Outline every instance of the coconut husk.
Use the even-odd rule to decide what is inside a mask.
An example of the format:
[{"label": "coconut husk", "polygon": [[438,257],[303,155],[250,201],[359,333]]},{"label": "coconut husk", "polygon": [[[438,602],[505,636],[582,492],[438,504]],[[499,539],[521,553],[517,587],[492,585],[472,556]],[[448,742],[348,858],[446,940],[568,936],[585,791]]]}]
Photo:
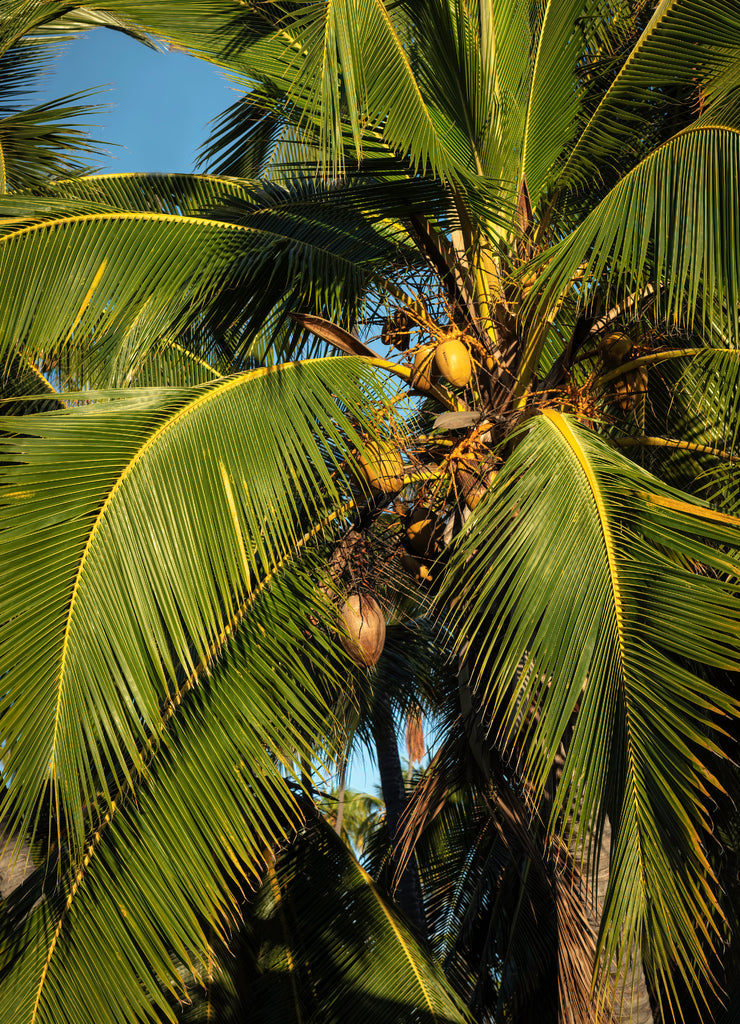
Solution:
[{"label": "coconut husk", "polygon": [[386,628],[385,618],[380,607],[372,596],[364,594],[353,594],[348,597],[339,613],[346,632],[339,637],[342,646],[358,667],[371,667],[377,663],[382,653],[385,644]]},{"label": "coconut husk", "polygon": [[479,472],[460,469],[454,477],[458,488],[462,494],[466,505],[471,511],[475,509],[487,492],[495,476],[495,472],[491,470]]},{"label": "coconut husk", "polygon": [[466,504],[471,511],[478,505],[489,489],[496,475],[495,460],[487,454],[476,464],[466,465],[458,469],[455,475],[455,480],[458,490],[462,495]]},{"label": "coconut husk", "polygon": [[426,753],[425,740],[423,726],[423,716],[420,708],[416,707],[410,710],[407,716],[406,725],[406,744],[409,762],[415,764],[421,763]]}]

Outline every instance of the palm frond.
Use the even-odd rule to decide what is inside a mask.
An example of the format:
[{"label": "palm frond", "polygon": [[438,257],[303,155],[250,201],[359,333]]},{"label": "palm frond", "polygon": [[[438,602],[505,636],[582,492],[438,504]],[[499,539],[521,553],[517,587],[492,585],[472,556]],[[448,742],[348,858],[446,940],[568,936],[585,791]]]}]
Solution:
[{"label": "palm frond", "polygon": [[704,680],[692,664],[738,669],[740,653],[732,638],[736,635],[738,565],[720,549],[737,545],[739,522],[667,488],[569,418],[548,410],[534,421],[469,525],[454,557],[456,572],[446,590],[463,588],[465,608],[454,615],[461,637],[475,637],[476,670],[492,731],[515,752],[525,776],[540,793],[562,742],[568,750],[552,815],[574,816],[574,839],[587,848],[608,813],[614,826],[612,870],[602,923],[599,951],[623,964],[642,941],[664,981],[673,961],[698,994],[711,986],[710,969],[700,945],[698,933],[717,926],[713,882],[704,851],[711,813],[708,795],[715,781],[706,761],[720,750],[724,719],[739,714],[734,699]]},{"label": "palm frond", "polygon": [[[337,467],[348,445],[360,445],[357,431],[331,394],[339,394],[360,423],[373,377],[349,357],[257,370],[193,389],[122,393],[129,397],[23,418],[23,437],[6,438],[2,543],[6,551],[1,612],[3,661],[6,671],[2,707],[3,764],[11,783],[6,798],[9,820],[33,831],[39,798],[47,791],[71,849],[79,853],[85,838],[84,806],[100,793],[111,802],[111,770],[130,778],[143,769],[141,747],[157,729],[162,705],[178,694],[181,674],[211,665],[233,630],[243,604],[269,570],[286,559],[309,528],[337,511],[345,497]],[[2,428],[16,432],[19,420],[6,418]],[[34,649],[48,652],[41,661],[29,656]]]},{"label": "palm frond", "polygon": [[0,193],[36,186],[57,178],[90,173],[90,159],[102,153],[99,144],[89,138],[88,131],[79,125],[80,118],[88,118],[100,109],[99,105],[83,105],[75,101],[90,97],[93,93],[78,93],[50,102],[5,114],[0,121]]},{"label": "palm frond", "polygon": [[405,843],[414,846],[420,866],[433,947],[449,978],[480,1020],[493,1021],[510,1015],[520,1020],[533,1020],[542,1015],[556,1019],[586,1022],[611,1020],[608,1005],[598,1005],[591,992],[597,938],[590,919],[593,899],[573,857],[559,836],[548,837],[538,815],[526,801],[526,787],[487,743],[480,748],[481,763],[473,756],[462,720],[456,718],[438,754],[415,788],[406,822]]},{"label": "palm frond", "polygon": [[536,205],[543,191],[549,172],[576,134],[582,99],[579,78],[583,71],[579,66],[605,16],[613,12],[610,0],[590,0],[585,4],[580,0],[537,5],[538,17],[532,36],[534,44],[530,72],[523,101],[524,112],[521,139],[519,180],[526,180],[532,204]]},{"label": "palm frond", "polygon": [[[344,668],[341,648],[329,633],[315,630],[309,659],[305,654],[308,617],[326,613],[308,572],[309,564],[271,575],[268,587],[245,598],[238,626],[206,669],[184,678],[172,702],[163,706],[160,721],[141,753],[146,771],[129,783],[122,779],[112,802],[88,808],[89,826],[84,850],[71,861],[47,842],[44,868],[11,895],[4,907],[14,926],[3,946],[0,1017],[4,1024],[70,1024],[84,1020],[121,1024],[153,1018],[175,1020],[171,1004],[187,998],[181,963],[197,975],[215,934],[224,940],[240,916],[244,891],[257,888],[277,846],[284,845],[304,818],[289,777],[299,759],[312,757],[322,744],[328,710],[315,678],[339,682]],[[28,916],[29,901],[38,902]]]},{"label": "palm frond", "polygon": [[462,1003],[446,981],[443,972],[330,827],[318,821],[298,841],[279,855],[251,911],[250,930],[257,955],[250,965],[250,981],[244,987],[248,1004],[241,1009],[249,1022],[267,1021],[289,1024],[297,1020],[340,1022],[347,1019],[347,999],[351,1000],[352,1013],[373,1021],[457,1024],[471,1020]]},{"label": "palm frond", "polygon": [[573,147],[557,179],[561,184],[583,188],[591,175],[611,163],[617,171],[627,169],[643,154],[640,147],[653,116],[660,110],[663,118],[665,107],[678,109],[677,87],[693,91],[697,109],[704,93],[713,89],[726,71],[736,65],[740,46],[740,19],[733,8],[726,5],[719,7],[705,0],[661,0],[639,39],[631,49],[619,73],[604,94]]},{"label": "palm frond", "polygon": [[[736,125],[710,124],[701,119],[674,137],[632,169],[568,236],[549,251],[552,259],[542,271],[530,298],[531,308],[549,308],[572,287],[572,280],[579,275],[590,284],[604,280],[603,302],[610,305],[650,285],[655,291],[655,314],[686,331],[721,331],[730,347],[737,345],[740,289],[734,267],[735,244],[740,228],[732,190],[740,156],[740,133]],[[540,353],[536,344],[524,356],[521,380],[527,382]]]},{"label": "palm frond", "polygon": [[[18,195],[0,201],[0,278],[5,298],[0,307],[6,327],[0,355],[11,345],[20,347],[31,358],[47,354],[63,361],[67,350],[88,348],[90,373],[97,361],[109,359],[110,346],[138,320],[139,341],[154,345],[163,336],[196,326],[238,331],[245,346],[278,309],[284,319],[292,304],[299,301],[340,322],[361,301],[370,278],[398,260],[405,233],[393,215],[403,209],[403,196],[397,196],[398,209],[388,209],[389,189],[376,185],[328,189],[312,181],[248,189],[217,179],[199,179],[175,201],[171,179],[115,177],[61,186],[59,199]],[[431,184],[428,202],[439,202],[439,189]],[[177,203],[189,213],[168,212]],[[202,214],[208,195],[212,208]]]}]

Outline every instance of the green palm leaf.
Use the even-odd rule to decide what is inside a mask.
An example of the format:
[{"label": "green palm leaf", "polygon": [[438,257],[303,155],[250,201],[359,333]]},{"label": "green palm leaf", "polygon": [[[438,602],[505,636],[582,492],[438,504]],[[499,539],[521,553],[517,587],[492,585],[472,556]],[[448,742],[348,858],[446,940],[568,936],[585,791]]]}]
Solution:
[{"label": "green palm leaf", "polygon": [[0,193],[38,185],[56,177],[90,173],[90,158],[102,153],[98,144],[90,140],[86,131],[76,123],[82,117],[89,118],[100,106],[82,105],[74,102],[92,95],[88,93],[78,93],[54,101],[9,113],[0,119]]},{"label": "green palm leaf", "polygon": [[721,79],[726,70],[736,65],[740,46],[740,19],[731,5],[716,5],[706,0],[661,0],[613,82],[603,95],[572,149],[558,178],[561,184],[584,186],[592,173],[612,164],[614,170],[631,166],[642,153],[640,147],[653,116],[665,103],[664,90],[675,90],[677,86],[695,90],[698,99],[700,90],[712,91],[713,82]]},{"label": "green palm leaf", "polygon": [[[160,722],[141,754],[147,770],[130,784],[123,782],[107,810],[102,802],[91,816],[93,826],[79,860],[55,859],[53,847],[45,868],[12,895],[4,909],[15,926],[3,947],[0,1017],[4,1024],[78,1024],[82,1021],[123,1024],[150,1018],[175,1020],[169,1003],[187,998],[180,964],[195,966],[207,958],[214,933],[224,938],[241,913],[242,888],[258,886],[276,844],[284,844],[304,817],[285,777],[299,757],[310,757],[323,736],[329,712],[315,679],[341,679],[341,649],[333,638],[315,631],[309,660],[305,654],[307,617],[325,614],[310,575],[292,568],[290,574],[270,573],[269,588],[245,600],[239,622],[203,671],[197,669],[184,679],[173,703],[163,706]],[[28,918],[28,901],[41,899]]]},{"label": "green palm leaf", "polygon": [[[9,820],[32,830],[39,800],[46,792],[71,849],[80,854],[85,834],[84,806],[101,792],[107,805],[114,798],[110,771],[121,772],[129,781],[144,768],[141,751],[158,729],[162,705],[178,694],[182,675],[208,669],[238,624],[241,607],[269,571],[291,554],[310,523],[321,523],[343,501],[332,469],[348,443],[358,443],[357,432],[331,394],[356,411],[362,408],[372,380],[354,359],[331,359],[242,374],[193,390],[159,391],[23,419],[24,438],[6,439],[1,543],[5,549],[0,641],[6,675],[1,707],[4,767],[13,781],[6,798]],[[5,419],[4,429],[15,431],[18,419]],[[41,661],[32,656],[33,650],[47,652]]]},{"label": "green palm leaf", "polygon": [[500,740],[517,751],[522,770],[538,792],[542,790],[561,742],[568,750],[552,816],[572,817],[576,842],[587,845],[607,813],[614,828],[612,871],[605,906],[599,949],[623,964],[642,941],[657,972],[666,976],[673,962],[698,993],[709,984],[710,969],[700,946],[697,922],[716,922],[712,875],[704,850],[710,821],[711,760],[719,753],[723,718],[739,714],[734,700],[704,680],[696,664],[737,670],[738,567],[720,548],[737,545],[739,523],[673,491],[624,459],[569,417],[550,411],[534,420],[454,554],[458,574],[464,569],[466,608],[454,616],[462,636],[475,637],[477,675],[492,726]]},{"label": "green palm leaf", "polygon": [[[46,189],[43,197],[13,196],[0,202],[0,280],[3,286],[0,313],[4,326],[0,356],[20,347],[31,360],[44,355],[64,358],[69,351],[87,349],[88,378],[79,384],[106,385],[105,376],[95,376],[96,365],[106,365],[114,357],[119,338],[136,323],[143,354],[162,337],[194,325],[236,330],[246,345],[278,309],[284,319],[291,304],[299,301],[340,320],[362,297],[370,277],[397,260],[404,232],[393,216],[403,205],[403,195],[389,208],[392,191],[373,183],[331,190],[312,181],[252,188],[219,179],[196,178],[185,186],[183,179],[126,176],[62,183],[56,199]],[[409,185],[433,209],[443,198],[437,185]]]},{"label": "green palm leaf", "polygon": [[60,51],[59,38],[23,38],[7,49],[0,48],[0,195],[8,191],[35,185],[56,177],[82,173],[87,170],[90,157],[101,152],[98,145],[90,140],[81,119],[87,119],[99,110],[99,106],[79,103],[91,96],[92,92],[82,92],[38,105],[33,103],[42,75],[47,72]]},{"label": "green palm leaf", "polygon": [[232,0],[189,0],[177,10],[177,27],[173,23],[173,7],[159,0],[107,0],[103,3],[82,3],[67,0],[51,3],[46,0],[7,0],[0,25],[0,54],[23,38],[42,46],[54,46],[64,39],[98,26],[123,31],[149,46],[154,46],[151,35],[173,40],[173,32],[183,42],[196,48],[212,42],[231,24],[238,13]]},{"label": "green palm leaf", "polygon": [[[540,276],[530,298],[530,312],[549,307],[572,288],[572,279],[580,274],[587,282],[604,281],[604,302],[616,302],[650,284],[656,291],[655,313],[688,331],[722,331],[726,345],[737,346],[738,331],[737,309],[740,298],[740,286],[735,269],[735,243],[740,231],[736,206],[732,199],[732,185],[740,160],[740,132],[736,124],[713,124],[702,118],[661,146],[628,173],[584,220],[561,242],[550,251],[552,258]],[[519,388],[523,390],[537,364],[543,342],[540,332],[535,332],[523,357]]]},{"label": "green palm leaf", "polygon": [[601,25],[606,14],[613,14],[614,5],[603,0],[569,0],[565,3],[548,0],[537,5],[538,23],[531,37],[536,41],[531,61],[531,72],[523,101],[524,113],[521,139],[519,180],[525,179],[534,206],[542,193],[548,173],[576,133],[583,93],[578,88],[579,63],[593,41],[593,34]]},{"label": "green palm leaf", "polygon": [[[304,9],[283,22],[283,29],[306,53],[289,93],[311,119],[317,118],[320,126],[321,146],[330,167],[342,166],[345,148],[339,126],[346,115],[349,119],[358,158],[363,154],[359,112],[370,126],[382,125],[384,138],[393,149],[407,154],[413,167],[428,167],[443,178],[456,170],[473,170],[469,143],[454,125],[425,101],[415,77],[408,52],[405,22],[392,7],[379,0],[352,0],[332,0],[327,4]],[[347,107],[340,107],[340,89],[347,97]]]},{"label": "green palm leaf", "polygon": [[346,1021],[348,999],[353,1013],[364,1019],[397,1024],[408,1021],[442,1024],[467,1021],[471,1019],[436,963],[330,827],[319,822],[279,857],[255,903],[250,928],[258,953],[251,967],[248,1006],[241,1008],[246,1020],[292,1024],[297,1021]]}]

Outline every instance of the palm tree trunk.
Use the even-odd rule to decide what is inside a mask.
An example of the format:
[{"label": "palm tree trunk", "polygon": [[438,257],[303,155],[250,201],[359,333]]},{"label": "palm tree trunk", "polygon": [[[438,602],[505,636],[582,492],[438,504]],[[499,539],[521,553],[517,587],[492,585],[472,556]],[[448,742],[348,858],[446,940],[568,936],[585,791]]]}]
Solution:
[{"label": "palm tree trunk", "polygon": [[[386,695],[381,693],[376,700],[373,718],[373,731],[382,791],[386,809],[386,820],[395,864],[395,847],[399,837],[399,826],[407,801],[395,727],[390,703]],[[395,896],[399,905],[421,936],[427,938],[423,899],[415,858],[412,856],[397,884]]]},{"label": "palm tree trunk", "polygon": [[[616,966],[612,967],[611,980],[617,997],[612,1018],[615,1024],[660,1024],[654,1017],[641,962],[637,962],[622,994],[622,979],[617,977]],[[470,674],[468,658],[468,645],[462,649],[458,662],[458,681],[461,712],[466,725],[470,749],[484,778],[490,779],[490,771],[485,734],[475,710],[475,703],[470,687]],[[595,939],[599,931],[603,906],[603,896],[608,885],[610,870],[611,826],[607,819],[602,837],[597,880],[597,897],[589,906],[586,915]],[[554,792],[556,781],[552,778],[550,798]]]},{"label": "palm tree trunk", "polygon": [[335,831],[337,835],[342,836],[342,831],[346,784],[346,774],[347,760],[343,755],[341,762],[338,793],[337,798],[337,810],[335,824]]},{"label": "palm tree trunk", "polygon": [[[621,996],[623,979],[617,978],[615,965],[612,968],[612,982],[616,987],[616,1002],[613,1014],[615,1022],[622,1024],[655,1024],[641,959],[634,966],[633,977],[628,979]],[[598,934],[603,906],[603,897],[608,884],[610,872],[611,827],[608,818],[604,826],[600,850],[599,869],[597,879],[597,899],[589,917],[594,933]]]}]

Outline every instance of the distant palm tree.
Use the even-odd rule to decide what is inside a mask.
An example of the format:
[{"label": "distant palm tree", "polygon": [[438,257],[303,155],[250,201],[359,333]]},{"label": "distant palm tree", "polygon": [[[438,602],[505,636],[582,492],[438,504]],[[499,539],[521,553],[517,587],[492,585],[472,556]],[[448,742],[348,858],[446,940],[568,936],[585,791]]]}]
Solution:
[{"label": "distant palm tree", "polygon": [[[81,176],[51,181],[79,158],[57,153],[28,178],[39,149],[15,119],[1,137],[10,192],[0,199],[0,346],[9,416],[2,418],[0,712],[6,829],[33,847],[40,867],[5,902],[0,1022],[117,1022],[177,1018],[194,989],[210,994],[231,984],[229,951],[249,942],[255,913],[266,923],[250,950],[250,970],[277,999],[271,1021],[347,1019],[357,1005],[374,1021],[608,1019],[612,976],[643,994],[642,967],[657,1016],[719,1019],[738,959],[732,866],[738,828],[734,806],[740,656],[738,430],[740,6],[697,0],[330,0],[315,2],[8,0],[0,17],[0,71],[14,68],[29,39],[116,18],[216,63],[243,89],[203,152],[210,174]],[[420,698],[422,682],[390,648],[376,670],[353,640],[339,612],[348,595],[372,597],[410,623],[436,617],[437,632],[421,638],[440,750],[409,804],[384,792],[397,864],[418,849],[425,944],[312,810],[313,769],[345,758],[348,708],[378,697],[400,714]],[[609,874],[594,932],[586,896],[607,833]],[[250,1004],[222,1003],[224,1022]]]},{"label": "distant palm tree", "polygon": [[373,827],[382,811],[383,805],[382,798],[346,788],[340,804],[339,790],[335,789],[317,804],[324,811],[324,815],[328,823],[336,829],[340,806],[343,810],[340,824],[342,837],[358,855],[362,854],[368,833]]}]

